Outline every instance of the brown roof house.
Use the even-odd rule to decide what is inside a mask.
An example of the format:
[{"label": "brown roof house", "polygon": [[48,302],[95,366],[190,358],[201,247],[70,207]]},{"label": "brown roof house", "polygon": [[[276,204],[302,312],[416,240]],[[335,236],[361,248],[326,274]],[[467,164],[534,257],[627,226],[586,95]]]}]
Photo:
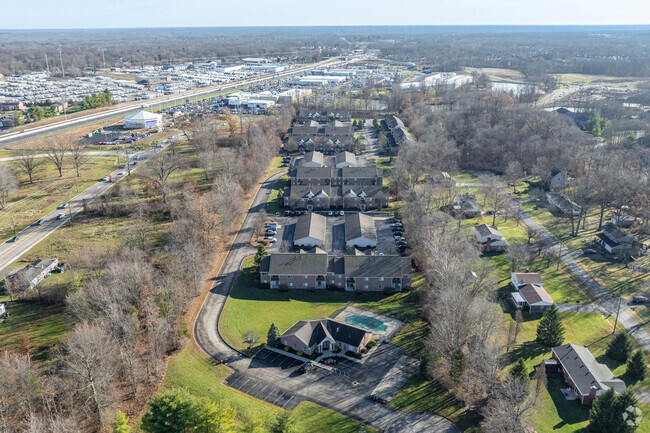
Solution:
[{"label": "brown roof house", "polygon": [[346,246],[349,247],[365,248],[377,246],[377,235],[374,220],[371,216],[361,213],[349,213],[345,215],[345,236]]},{"label": "brown roof house", "polygon": [[280,339],[282,344],[296,351],[302,351],[305,355],[310,355],[316,351],[322,353],[337,347],[344,351],[351,351],[358,354],[372,339],[372,333],[365,330],[359,327],[354,326],[328,318],[321,318],[310,320],[302,320],[295,323],[294,325],[281,335]]},{"label": "brown roof house", "polygon": [[471,218],[479,216],[481,214],[481,210],[478,204],[474,195],[470,194],[465,194],[461,195],[458,195],[455,200],[455,204],[453,206],[453,211],[455,215],[461,215],[466,218]]},{"label": "brown roof house", "polygon": [[485,252],[505,252],[510,245],[504,237],[494,225],[482,224],[475,227],[475,234],[480,248]]},{"label": "brown roof house", "polygon": [[527,308],[529,312],[533,313],[538,312],[542,312],[554,304],[552,297],[547,292],[544,288],[542,279],[540,275],[536,273],[512,273],[511,278],[511,282],[513,286],[517,291],[510,294],[511,299],[516,308],[522,309]]},{"label": "brown roof house", "polygon": [[325,240],[326,224],[326,217],[313,213],[308,213],[297,218],[294,234],[294,245],[296,246],[309,247],[322,246]]},{"label": "brown roof house", "polygon": [[570,392],[564,395],[572,395],[584,405],[591,405],[594,399],[612,387],[618,393],[623,392],[626,388],[625,382],[615,377],[606,365],[599,363],[593,356],[587,348],[573,344],[566,344],[552,349],[553,353],[552,358],[559,363],[559,371],[563,376],[570,388]]}]

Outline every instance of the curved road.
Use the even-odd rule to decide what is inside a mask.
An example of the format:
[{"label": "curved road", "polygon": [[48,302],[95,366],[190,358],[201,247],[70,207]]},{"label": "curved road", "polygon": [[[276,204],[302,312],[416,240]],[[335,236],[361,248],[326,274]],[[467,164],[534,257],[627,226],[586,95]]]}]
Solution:
[{"label": "curved road", "polygon": [[263,209],[275,183],[286,172],[282,172],[272,176],[263,182],[250,207],[232,246],[220,270],[215,283],[205,299],[194,325],[195,338],[200,347],[215,360],[222,361],[235,371],[234,375],[240,375],[264,383],[265,387],[274,387],[286,393],[294,394],[299,400],[309,400],[378,429],[390,433],[457,433],[461,431],[454,423],[443,417],[428,413],[413,413],[403,412],[372,400],[366,395],[357,392],[353,386],[337,385],[333,387],[331,382],[324,384],[305,383],[304,376],[288,378],[273,369],[251,367],[251,359],[243,355],[227,345],[221,337],[218,330],[218,321],[222,310],[244,258],[255,253],[256,249],[250,244],[256,213]]}]

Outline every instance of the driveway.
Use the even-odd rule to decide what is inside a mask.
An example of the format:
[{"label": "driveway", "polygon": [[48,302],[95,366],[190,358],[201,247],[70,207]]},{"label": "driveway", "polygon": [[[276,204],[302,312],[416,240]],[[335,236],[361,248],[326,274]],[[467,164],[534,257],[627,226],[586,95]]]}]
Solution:
[{"label": "driveway", "polygon": [[245,356],[228,346],[218,333],[218,320],[242,261],[246,256],[254,254],[255,250],[249,243],[253,230],[256,213],[263,209],[274,184],[285,173],[279,173],[264,181],[255,197],[213,286],[205,299],[194,326],[194,333],[198,345],[215,360],[221,360],[235,372],[225,382],[232,387],[281,407],[291,408],[300,401],[309,400],[383,431],[397,425],[404,433],[456,433],[461,432],[454,423],[441,416],[429,413],[406,413],[369,399],[370,392],[403,354],[403,350],[387,344],[381,344],[360,370],[357,363],[343,362],[336,367],[342,372],[325,372],[318,368],[304,374],[295,374],[298,366],[290,357],[271,357],[263,351],[252,359]]}]

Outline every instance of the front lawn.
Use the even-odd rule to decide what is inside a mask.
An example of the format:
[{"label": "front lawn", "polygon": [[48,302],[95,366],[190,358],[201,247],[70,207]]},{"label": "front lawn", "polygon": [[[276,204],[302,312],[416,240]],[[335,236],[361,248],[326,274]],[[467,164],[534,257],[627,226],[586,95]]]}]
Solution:
[{"label": "front lawn", "polygon": [[371,301],[377,301],[384,297],[383,293],[367,292],[360,295],[349,292],[322,290],[312,292],[307,290],[290,290],[283,293],[277,290],[254,288],[253,283],[255,272],[253,258],[249,257],[242,263],[243,269],[237,277],[233,288],[222,312],[219,322],[219,330],[222,336],[227,343],[238,350],[245,351],[248,345],[244,342],[243,334],[252,329],[261,337],[253,349],[253,353],[266,344],[266,336],[271,323],[275,323],[283,333],[298,320],[328,317],[347,302],[352,302],[360,304]]},{"label": "front lawn", "polygon": [[267,201],[266,207],[266,211],[268,215],[274,215],[278,213],[282,212],[283,208],[284,190],[286,186],[289,181],[289,176],[284,176],[276,181]]}]

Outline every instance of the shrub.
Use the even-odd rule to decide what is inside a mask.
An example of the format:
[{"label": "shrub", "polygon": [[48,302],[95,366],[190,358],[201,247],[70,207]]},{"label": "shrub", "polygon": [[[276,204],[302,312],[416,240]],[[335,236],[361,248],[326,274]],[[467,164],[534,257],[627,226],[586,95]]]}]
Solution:
[{"label": "shrub", "polygon": [[349,351],[349,350],[344,353],[348,356],[352,356],[351,357],[356,355],[355,352]]},{"label": "shrub", "polygon": [[362,359],[362,355],[363,357],[362,353],[356,353],[355,352],[354,357],[358,359]]},{"label": "shrub", "polygon": [[375,346],[377,342],[375,340],[371,340],[367,343],[366,347],[368,350]]},{"label": "shrub", "polygon": [[302,351],[298,351],[297,350],[296,355],[301,356],[303,355],[303,352]]},{"label": "shrub", "polygon": [[290,351],[289,350],[289,347],[288,346],[284,346],[283,350],[286,352]]}]

